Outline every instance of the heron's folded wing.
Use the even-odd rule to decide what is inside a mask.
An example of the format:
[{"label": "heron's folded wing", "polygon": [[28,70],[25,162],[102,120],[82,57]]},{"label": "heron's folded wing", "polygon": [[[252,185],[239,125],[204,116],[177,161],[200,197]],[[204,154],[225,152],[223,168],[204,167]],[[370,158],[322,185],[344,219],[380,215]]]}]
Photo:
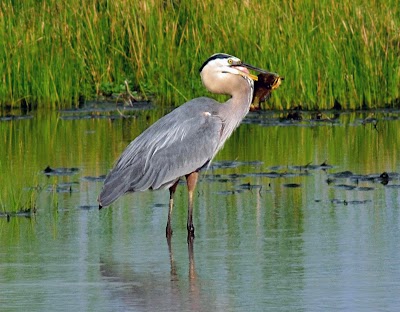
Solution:
[{"label": "heron's folded wing", "polygon": [[169,114],[163,117],[146,130],[133,141],[129,145],[122,154],[116,165],[107,177],[102,191],[99,197],[99,202],[106,206],[124,193],[169,187],[181,177],[199,169],[209,163],[217,152],[221,144],[220,140],[223,127],[223,121],[212,109],[212,105],[202,105],[195,100],[176,109]]},{"label": "heron's folded wing", "polygon": [[167,138],[168,142],[163,148],[155,150],[148,162],[148,167],[151,173],[156,171],[156,177],[151,187],[154,189],[165,187],[169,187],[178,178],[200,169],[208,164],[213,158],[218,150],[220,142],[220,136],[223,125],[222,120],[217,116],[209,114],[205,114],[202,116],[196,116],[183,122],[175,134],[173,138]]},{"label": "heron's folded wing", "polygon": [[[223,126],[222,120],[218,116],[208,113],[200,112],[189,118],[183,118],[178,122],[173,122],[173,120],[165,120],[155,126],[152,130],[153,136],[142,146],[141,142],[137,142],[142,152],[136,153],[136,159],[135,163],[130,161],[131,165],[127,168],[130,172],[130,191],[138,191],[150,188],[157,189],[170,186],[180,177],[190,173],[199,169],[212,160],[216,153],[219,143],[221,130]],[[137,170],[131,170],[138,165],[142,166],[139,175]],[[138,147],[132,146],[137,151]]]}]

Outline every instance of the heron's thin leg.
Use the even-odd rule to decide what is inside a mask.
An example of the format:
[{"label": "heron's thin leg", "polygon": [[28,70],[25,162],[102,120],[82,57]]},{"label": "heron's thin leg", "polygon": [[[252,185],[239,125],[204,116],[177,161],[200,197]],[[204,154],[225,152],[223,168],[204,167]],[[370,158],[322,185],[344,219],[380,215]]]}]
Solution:
[{"label": "heron's thin leg", "polygon": [[187,223],[188,237],[188,241],[194,238],[194,230],[192,214],[193,214],[193,195],[196,185],[198,177],[198,172],[193,172],[185,176],[186,177],[188,190],[188,216]]},{"label": "heron's thin leg", "polygon": [[169,206],[168,217],[166,229],[166,235],[167,239],[170,239],[173,233],[171,225],[171,218],[173,207],[173,200],[174,194],[176,190],[177,185],[179,181],[178,179],[169,189],[170,193]]},{"label": "heron's thin leg", "polygon": [[188,247],[189,265],[189,280],[190,282],[194,282],[196,279],[196,275],[194,259],[193,242],[193,240],[189,240],[188,243]]},{"label": "heron's thin leg", "polygon": [[175,262],[172,249],[171,239],[169,238],[167,238],[168,249],[169,253],[170,262],[171,272],[171,281],[177,281],[178,279],[177,271]]}]

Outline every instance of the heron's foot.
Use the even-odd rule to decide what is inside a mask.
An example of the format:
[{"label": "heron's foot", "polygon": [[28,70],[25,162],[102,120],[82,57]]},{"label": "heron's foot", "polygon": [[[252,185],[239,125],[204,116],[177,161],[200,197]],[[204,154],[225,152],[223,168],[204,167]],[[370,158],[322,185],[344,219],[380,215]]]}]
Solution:
[{"label": "heron's foot", "polygon": [[166,227],[166,236],[169,240],[172,236],[173,232],[171,225],[168,223]]},{"label": "heron's foot", "polygon": [[189,224],[191,225],[187,225],[188,234],[187,239],[188,242],[192,242],[195,237],[194,231],[195,231],[193,224]]}]

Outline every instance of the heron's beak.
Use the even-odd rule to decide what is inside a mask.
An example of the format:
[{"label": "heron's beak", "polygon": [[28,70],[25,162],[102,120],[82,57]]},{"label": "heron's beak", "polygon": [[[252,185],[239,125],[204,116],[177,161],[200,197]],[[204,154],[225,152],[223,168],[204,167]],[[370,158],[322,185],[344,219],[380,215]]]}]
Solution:
[{"label": "heron's beak", "polygon": [[[261,73],[265,74],[272,75],[279,77],[279,75],[275,73],[269,72],[265,70],[258,68],[246,63],[241,63],[242,66],[255,71]],[[258,77],[250,74],[250,75],[254,77],[249,77],[256,81],[258,80]],[[255,77],[256,77],[256,79],[252,78]]]},{"label": "heron's beak", "polygon": [[256,81],[258,81],[258,77],[255,75],[248,73],[245,75],[247,76],[253,80]]},{"label": "heron's beak", "polygon": [[259,78],[255,75],[251,74],[248,70],[246,66],[242,66],[242,64],[233,66],[231,66],[238,70],[241,76],[247,77],[255,81],[259,80],[257,79]]}]

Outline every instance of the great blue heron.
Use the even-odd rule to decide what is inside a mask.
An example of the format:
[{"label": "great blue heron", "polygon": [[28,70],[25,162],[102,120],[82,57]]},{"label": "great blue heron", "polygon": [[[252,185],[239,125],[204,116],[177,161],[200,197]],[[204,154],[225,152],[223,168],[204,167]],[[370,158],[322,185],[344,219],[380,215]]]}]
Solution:
[{"label": "great blue heron", "polygon": [[207,167],[228,138],[246,115],[249,110],[253,94],[254,84],[253,80],[257,80],[257,76],[250,74],[249,69],[264,73],[268,72],[244,63],[239,58],[226,54],[219,53],[211,56],[200,68],[200,76],[205,87],[212,93],[232,95],[230,99],[224,103],[220,103],[213,99],[205,97],[195,98],[182,105],[160,119],[152,125],[131,142],[122,154],[113,169],[106,177],[103,188],[98,198],[99,208],[109,205],[125,193],[168,188],[170,193],[169,208],[166,232],[168,238],[172,236],[171,217],[173,206],[173,199],[179,179],[185,175],[188,189],[188,214],[187,221],[188,239],[194,238],[194,229],[192,217],[193,207],[193,195],[200,170]]}]

